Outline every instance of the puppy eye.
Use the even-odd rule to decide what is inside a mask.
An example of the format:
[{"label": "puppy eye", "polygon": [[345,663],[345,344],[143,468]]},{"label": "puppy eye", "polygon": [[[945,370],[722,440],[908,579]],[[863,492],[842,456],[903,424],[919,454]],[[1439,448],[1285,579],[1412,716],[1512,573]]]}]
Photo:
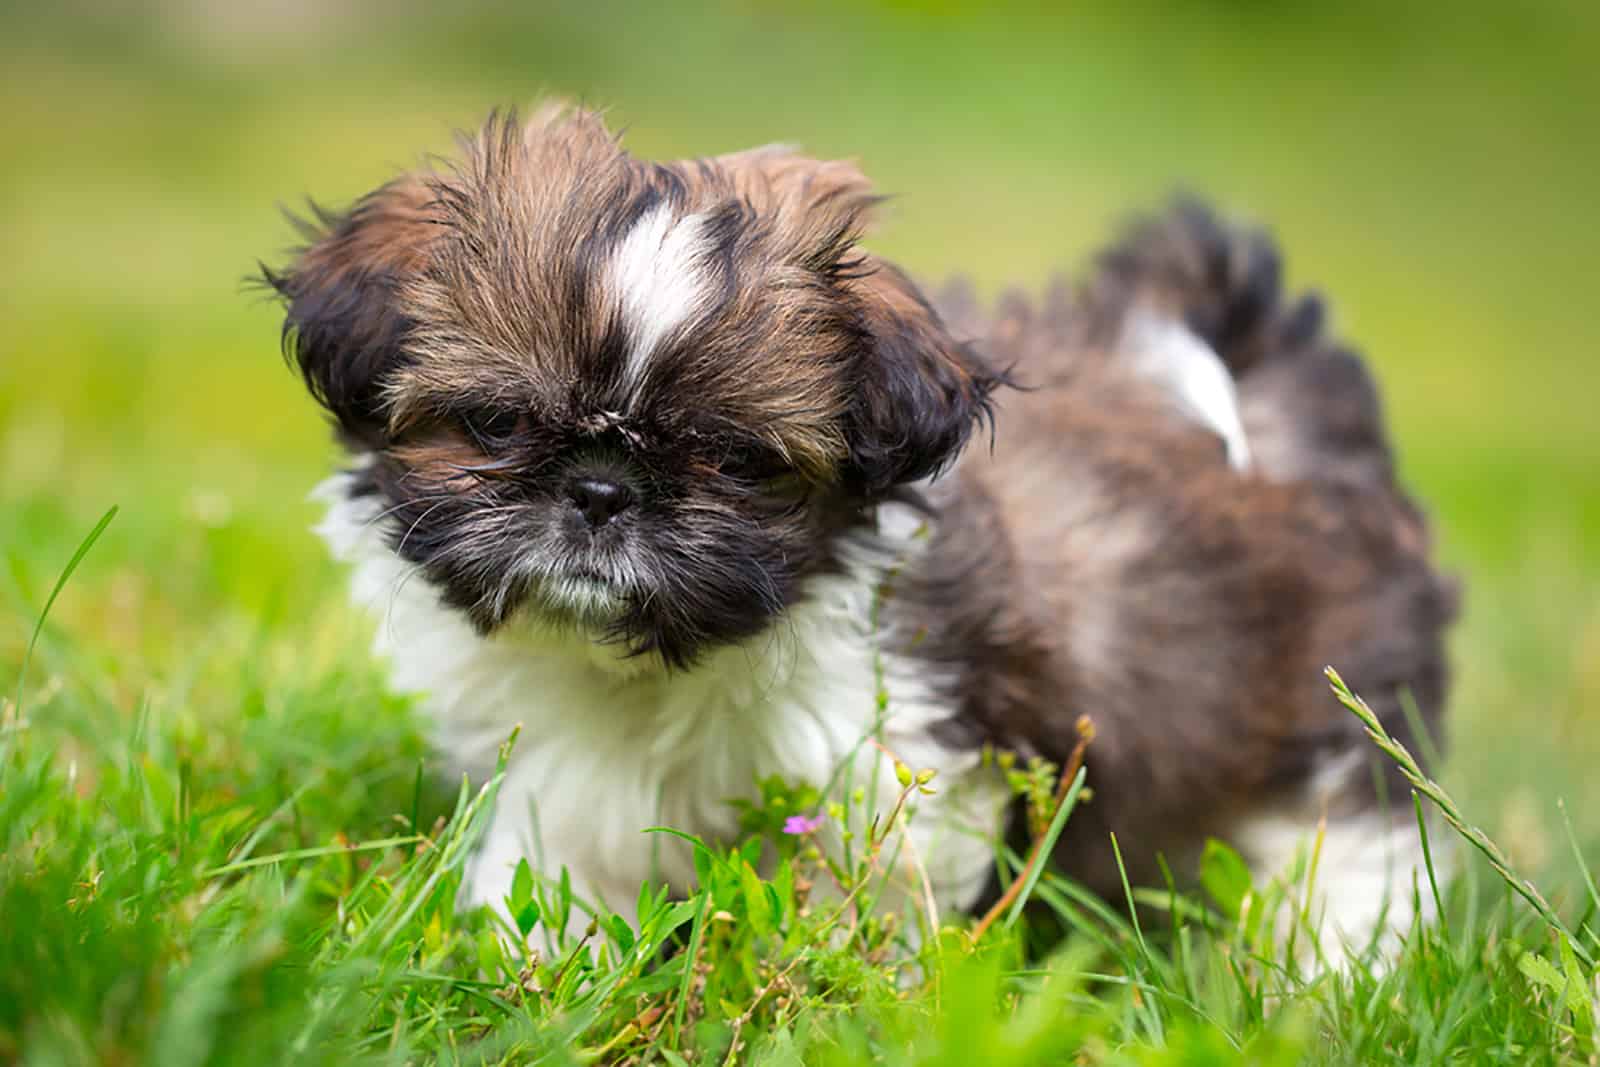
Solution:
[{"label": "puppy eye", "polygon": [[782,478],[790,473],[789,465],[777,454],[768,450],[753,448],[737,448],[728,453],[719,465],[719,470],[724,476],[751,483],[769,482]]},{"label": "puppy eye", "polygon": [[512,439],[525,432],[528,427],[527,415],[513,411],[483,411],[461,414],[458,418],[463,431],[470,438],[486,453],[505,446]]}]

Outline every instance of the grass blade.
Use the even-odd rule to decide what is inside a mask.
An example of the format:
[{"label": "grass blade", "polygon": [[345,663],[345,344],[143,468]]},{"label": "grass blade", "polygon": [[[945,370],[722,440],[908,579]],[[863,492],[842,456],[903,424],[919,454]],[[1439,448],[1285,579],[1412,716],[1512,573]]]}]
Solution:
[{"label": "grass blade", "polygon": [[38,640],[50,611],[67,582],[95,543],[112,521],[119,510],[118,506],[113,505],[104,514],[92,529],[80,543],[58,578],[41,611],[26,647],[18,674],[14,698],[15,715],[21,717],[24,680]]},{"label": "grass blade", "polygon": [[1436,910],[1436,917],[1443,935],[1447,940],[1449,931],[1432,855],[1431,846],[1420,795],[1413,790],[1412,796],[1425,868]]},{"label": "grass blade", "polygon": [[1069,788],[1062,803],[1058,806],[1040,846],[1040,854],[1047,860],[1032,865],[1028,871],[1020,892],[1010,908],[1004,924],[1007,929],[1011,929],[1020,917],[1027,902],[1034,890],[1069,816],[1074,808],[1086,778],[1087,767],[1080,767]]},{"label": "grass blade", "polygon": [[427,839],[422,834],[410,834],[355,844],[319,846],[293,850],[259,857],[244,859],[203,871],[201,877],[210,878],[277,863],[316,858],[332,855],[373,851],[416,844]]},{"label": "grass blade", "polygon": [[1586,966],[1594,966],[1593,956],[1579,944],[1548,902],[1533,884],[1516,873],[1503,853],[1484,831],[1466,821],[1459,808],[1442,786],[1423,772],[1410,752],[1390,735],[1369,705],[1351,690],[1334,668],[1328,667],[1325,672],[1339,701],[1358,718],[1377,747],[1392,759],[1417,792],[1431,801],[1457,833],[1482,854],[1509,888],[1533,908],[1551,929],[1570,940]]}]

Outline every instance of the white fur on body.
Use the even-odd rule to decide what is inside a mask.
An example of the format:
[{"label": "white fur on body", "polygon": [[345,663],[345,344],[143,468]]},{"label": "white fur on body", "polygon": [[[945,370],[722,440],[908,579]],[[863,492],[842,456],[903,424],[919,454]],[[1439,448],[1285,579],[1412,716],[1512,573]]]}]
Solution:
[{"label": "white fur on body", "polygon": [[[424,695],[439,749],[455,771],[485,782],[494,769],[497,750],[517,724],[522,728],[486,835],[467,873],[463,904],[502,907],[520,858],[551,879],[566,866],[580,894],[630,916],[642,882],[656,877],[683,891],[694,879],[690,849],[678,840],[642,831],[664,825],[719,843],[736,839],[739,819],[730,799],[753,796],[758,778],[773,775],[824,787],[847,760],[855,786],[870,784],[877,763],[878,796],[867,805],[886,814],[900,790],[891,762],[867,740],[875,728],[878,661],[889,700],[881,731],[882,746],[914,769],[933,768],[935,795],[920,798],[892,885],[921,899],[921,864],[940,907],[969,907],[987,882],[1009,792],[995,770],[981,767],[979,752],[947,748],[928,729],[951,715],[917,664],[877,654],[869,623],[879,569],[863,558],[840,575],[819,578],[780,624],[750,641],[715,651],[691,670],[672,673],[581,637],[514,623],[486,638],[439,601],[436,590],[388,547],[378,499],[349,497],[350,475],[339,475],[317,491],[331,506],[319,530],[337,556],[353,565],[353,599],[379,617],[376,650],[388,659],[395,688]],[[915,524],[898,515],[889,525],[902,535]]]}]

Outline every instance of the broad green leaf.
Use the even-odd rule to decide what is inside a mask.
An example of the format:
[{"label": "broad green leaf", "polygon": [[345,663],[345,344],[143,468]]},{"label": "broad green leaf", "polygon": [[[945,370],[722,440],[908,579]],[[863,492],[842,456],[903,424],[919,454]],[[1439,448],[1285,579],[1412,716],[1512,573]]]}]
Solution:
[{"label": "broad green leaf", "polygon": [[774,930],[775,923],[766,892],[771,887],[764,884],[752,866],[747,862],[740,865],[740,880],[746,915],[759,934],[770,934]]},{"label": "broad green leaf", "polygon": [[525,858],[520,860],[515,870],[510,894],[508,901],[513,912],[520,910],[531,902],[533,890],[533,876],[528,862]]},{"label": "broad green leaf", "polygon": [[631,950],[635,943],[634,932],[624,917],[613,914],[607,920],[608,931],[620,950],[625,954]]},{"label": "broad green leaf", "polygon": [[1576,1012],[1587,1008],[1582,984],[1572,982],[1569,977],[1543,956],[1530,952],[1522,955],[1518,962],[1518,968],[1531,982],[1549,990],[1568,1008]]},{"label": "broad green leaf", "polygon": [[1213,838],[1206,838],[1200,863],[1200,879],[1202,886],[1229,919],[1238,919],[1244,899],[1252,890],[1251,875],[1247,865],[1237,851],[1225,843]]}]

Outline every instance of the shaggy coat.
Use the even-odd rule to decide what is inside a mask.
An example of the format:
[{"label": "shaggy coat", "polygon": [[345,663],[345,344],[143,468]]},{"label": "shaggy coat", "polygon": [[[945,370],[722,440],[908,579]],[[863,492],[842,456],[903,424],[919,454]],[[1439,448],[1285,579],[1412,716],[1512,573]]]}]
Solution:
[{"label": "shaggy coat", "polygon": [[1416,831],[1380,808],[1385,776],[1321,675],[1333,663],[1401,738],[1409,734],[1405,699],[1436,729],[1446,694],[1442,639],[1456,596],[1431,565],[1424,519],[1398,486],[1373,383],[1358,357],[1329,337],[1319,299],[1285,295],[1273,244],[1188,202],[1134,227],[1081,285],[982,309],[958,286],[931,303],[903,272],[858,247],[876,197],[858,169],[776,147],[674,164],[632,158],[595,115],[548,109],[529,122],[494,117],[451,167],[401,176],[344,212],[304,224],[308,247],[268,280],[286,301],[285,346],[355,458],[328,488],[327,538],[354,567],[357,598],[383,617],[378,640],[400,688],[424,693],[447,758],[480,776],[515,723],[525,727],[466,898],[498,906],[523,854],[619,908],[654,874],[687,883],[688,858],[636,836],[660,821],[715,839],[738,830],[727,803],[770,773],[840,787],[840,768],[897,757],[941,775],[914,824],[907,877],[925,877],[939,903],[974,907],[991,881],[993,843],[1014,821],[1004,783],[978,752],[991,745],[1064,762],[1086,714],[1097,730],[1086,760],[1094,797],[1073,815],[1054,860],[1097,890],[1111,889],[1110,830],[1138,878],[1153,876],[1158,852],[1184,867],[1207,835],[1232,837],[1266,877],[1325,819],[1338,883],[1323,894],[1338,935],[1358,938],[1407,920]]}]

